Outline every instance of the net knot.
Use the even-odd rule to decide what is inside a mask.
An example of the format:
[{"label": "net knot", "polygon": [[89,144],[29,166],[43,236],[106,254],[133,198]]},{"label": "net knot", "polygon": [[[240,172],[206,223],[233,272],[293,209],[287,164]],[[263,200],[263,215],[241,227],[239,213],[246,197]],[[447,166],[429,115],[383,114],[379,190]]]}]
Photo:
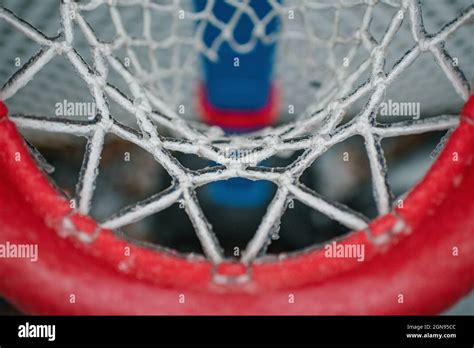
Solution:
[{"label": "net knot", "polygon": [[430,41],[423,37],[418,40],[418,45],[421,51],[424,52],[425,52],[430,49],[431,46]]},{"label": "net knot", "polygon": [[279,181],[280,185],[284,187],[289,187],[294,185],[295,179],[291,174],[286,171],[282,173],[281,174],[278,181]]},{"label": "net knot", "polygon": [[265,29],[262,23],[257,23],[254,28],[254,35],[259,38],[263,37],[265,33]]},{"label": "net knot", "polygon": [[110,118],[102,118],[99,125],[104,131],[109,132],[112,128],[114,124],[113,120]]},{"label": "net knot", "polygon": [[183,175],[177,180],[179,180],[179,184],[183,192],[184,191],[194,188],[193,187],[193,183],[191,178],[187,175]]},{"label": "net knot", "polygon": [[137,97],[139,98],[134,99],[133,103],[135,107],[136,108],[146,113],[150,113],[152,112],[152,108],[150,104],[149,104],[147,100],[141,97]]},{"label": "net knot", "polygon": [[66,53],[70,52],[73,48],[71,44],[66,41],[61,41],[63,42],[54,42],[54,47],[57,53],[60,54]]},{"label": "net knot", "polygon": [[232,39],[233,33],[233,28],[232,28],[228,26],[224,28],[221,33],[222,37],[227,41],[230,41]]},{"label": "net knot", "polygon": [[372,81],[372,85],[375,87],[376,86],[377,88],[385,90],[386,88],[385,82],[386,76],[384,72],[378,72],[374,77]]}]

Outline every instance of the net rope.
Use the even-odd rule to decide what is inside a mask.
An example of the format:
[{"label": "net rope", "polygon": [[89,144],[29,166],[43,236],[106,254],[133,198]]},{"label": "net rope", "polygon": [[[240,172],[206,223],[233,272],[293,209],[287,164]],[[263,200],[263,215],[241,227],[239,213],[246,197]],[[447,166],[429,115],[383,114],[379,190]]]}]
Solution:
[{"label": "net rope", "polygon": [[[89,215],[106,134],[111,133],[149,152],[173,179],[171,186],[165,190],[118,212],[101,223],[102,227],[114,230],[133,223],[181,202],[194,227],[206,257],[215,264],[224,261],[224,253],[196,198],[196,189],[212,182],[238,177],[254,180],[269,180],[278,187],[258,228],[242,254],[241,261],[248,264],[263,255],[291,199],[295,199],[353,230],[367,228],[369,219],[346,206],[329,200],[299,182],[302,173],[320,156],[334,145],[356,135],[363,136],[371,171],[375,202],[380,216],[391,211],[392,201],[381,140],[385,138],[449,129],[457,126],[459,117],[443,115],[417,120],[379,124],[376,116],[386,90],[422,54],[431,54],[460,97],[465,101],[470,93],[470,86],[461,70],[452,63],[452,58],[445,48],[447,38],[474,17],[474,6],[468,7],[436,33],[428,33],[424,27],[420,2],[410,0],[394,1],[300,1],[294,4],[269,0],[272,10],[263,18],[259,18],[247,1],[227,0],[236,10],[229,23],[222,23],[211,11],[214,1],[209,0],[204,11],[194,12],[177,0],[164,4],[149,0],[93,0],[81,3],[63,0],[60,5],[60,35],[49,37],[5,8],[0,6],[0,18],[40,46],[40,50],[5,83],[0,93],[0,100],[6,101],[18,92],[56,56],[63,56],[73,67],[77,74],[87,85],[97,108],[97,115],[93,120],[83,121],[12,113],[9,117],[21,128],[69,134],[88,138],[76,191],[77,212]],[[271,43],[277,41],[302,40],[305,44],[323,48],[328,52],[328,58],[324,63],[330,74],[307,109],[288,123],[243,135],[227,135],[219,128],[207,126],[185,119],[176,111],[181,87],[190,80],[192,61],[200,54],[217,61],[219,47],[226,42],[238,53],[250,52],[257,42]],[[387,72],[385,65],[387,50],[404,21],[408,21],[415,45],[400,55],[399,59]],[[84,16],[102,6],[107,6],[116,36],[111,42],[102,42]],[[316,36],[307,12],[332,8],[335,14],[330,37]],[[339,33],[340,22],[339,13],[356,6],[364,6],[364,14],[360,25],[350,37]],[[379,3],[394,12],[380,40],[376,40],[369,30],[374,8]],[[132,7],[142,10],[142,35],[138,37],[128,33],[122,19],[121,11]],[[285,168],[269,168],[258,164],[278,153],[305,150],[299,158]],[[347,58],[352,59],[361,48],[367,57],[353,69],[341,69],[336,52],[338,44],[348,44],[350,48]],[[171,152],[196,155],[219,165],[199,170],[188,169],[178,162]],[[169,37],[159,40],[154,37],[152,22],[154,12],[169,14],[172,21]],[[237,42],[233,32],[241,16],[247,16],[255,25],[248,42]],[[138,129],[127,126],[115,118],[110,110],[109,101],[117,103],[137,122]],[[91,50],[92,62],[88,63],[74,47],[77,31],[82,32]],[[207,24],[220,28],[220,34],[208,48],[201,37]],[[129,92],[120,90],[107,80],[112,69],[126,82]],[[298,13],[303,19],[303,30],[291,31],[288,19],[291,13]],[[264,28],[276,16],[280,17],[284,28],[268,36]],[[165,67],[158,62],[157,50],[173,50],[171,64]],[[229,154],[224,148],[252,152],[252,162],[246,162]],[[347,122],[343,122],[351,105],[366,97],[366,104]],[[191,34],[180,35],[179,27],[182,17],[196,24]],[[132,64],[128,67],[115,54],[120,49],[125,49]],[[148,53],[149,70],[139,58],[135,51],[144,48]],[[163,78],[173,78],[171,91],[166,89]],[[355,85],[364,74],[369,74],[364,83]],[[188,52],[184,60],[179,58],[184,51]]]}]

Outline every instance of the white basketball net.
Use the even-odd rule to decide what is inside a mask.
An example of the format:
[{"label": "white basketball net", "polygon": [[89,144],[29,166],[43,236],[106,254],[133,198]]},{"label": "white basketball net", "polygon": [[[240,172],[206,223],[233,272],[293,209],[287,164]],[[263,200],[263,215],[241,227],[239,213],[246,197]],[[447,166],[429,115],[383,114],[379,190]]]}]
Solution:
[{"label": "white basketball net", "polygon": [[[379,214],[387,214],[391,209],[391,196],[386,177],[386,165],[381,143],[383,138],[454,128],[458,123],[458,117],[445,115],[424,119],[382,125],[376,122],[376,115],[386,89],[422,54],[431,54],[460,96],[466,100],[470,93],[470,86],[445,49],[445,39],[474,17],[474,7],[469,7],[436,33],[427,33],[422,20],[421,6],[415,1],[304,1],[280,3],[270,0],[273,10],[260,20],[246,1],[226,0],[237,9],[229,24],[221,23],[211,12],[214,1],[210,0],[204,12],[194,12],[187,1],[168,1],[164,4],[151,0],[96,0],[80,3],[65,0],[60,3],[61,28],[59,37],[50,38],[6,9],[0,7],[0,18],[41,46],[41,50],[9,79],[1,91],[0,100],[7,100],[23,87],[56,56],[61,56],[73,66],[79,78],[85,81],[97,107],[98,116],[92,121],[78,121],[13,114],[9,116],[19,127],[86,137],[88,141],[77,189],[78,211],[85,215],[90,211],[105,134],[111,133],[142,148],[151,154],[174,180],[168,189],[121,211],[101,223],[103,227],[114,229],[133,223],[182,201],[208,259],[217,264],[224,259],[223,252],[196,198],[195,189],[212,182],[238,177],[254,180],[268,180],[279,186],[257,230],[242,255],[241,262],[250,263],[260,256],[271,241],[271,233],[279,223],[290,199],[296,199],[353,230],[366,229],[369,219],[341,204],[331,202],[300,183],[299,179],[305,169],[329,148],[355,135],[363,136],[371,170],[374,195]],[[227,42],[240,54],[252,49],[258,40],[268,43],[277,40],[284,42],[297,40],[326,52],[327,60],[322,63],[309,60],[312,65],[323,65],[330,74],[307,109],[285,125],[245,135],[229,136],[216,127],[208,127],[182,118],[176,111],[181,87],[190,81],[191,64],[200,53],[218,60],[217,52],[222,42]],[[401,52],[397,63],[387,72],[384,61],[389,47],[404,21],[409,23],[415,45],[406,52]],[[106,6],[116,35],[112,42],[101,42],[85,19],[87,13]],[[339,12],[355,7],[365,9],[361,24],[349,37],[339,34]],[[312,29],[318,23],[311,23],[307,12],[333,8],[334,20],[328,37],[318,37]],[[275,170],[257,164],[280,152],[304,150],[304,154],[288,167]],[[193,154],[222,165],[195,171],[183,167],[169,151]],[[393,13],[380,40],[376,40],[369,30],[375,6],[382,6]],[[142,35],[134,38],[127,31],[120,12],[130,8],[139,9],[143,12]],[[232,31],[241,16],[248,16],[256,25],[248,43],[237,43]],[[116,119],[110,112],[108,100],[119,104],[138,123],[138,130],[127,127]],[[161,40],[155,39],[152,17],[159,14],[171,20],[170,34]],[[366,56],[361,64],[344,69],[336,52],[337,45],[350,47],[347,57],[350,61],[359,51]],[[85,37],[92,52],[92,61],[87,63],[75,49],[75,36],[80,30]],[[220,29],[221,33],[209,48],[202,41],[203,29],[210,23]],[[255,163],[245,163],[223,151],[223,147],[253,152]],[[349,122],[341,124],[350,106],[363,97],[369,101]],[[274,16],[282,17],[283,31],[269,36],[265,34],[265,27]],[[128,85],[128,91],[120,91],[109,82],[109,70],[118,73]],[[171,50],[171,64],[162,66],[157,58],[162,50]],[[125,48],[131,63],[129,68],[113,53]],[[304,26],[292,31],[291,13],[302,17]],[[148,69],[137,53],[136,49],[147,49]],[[179,29],[186,20],[191,30],[183,34]],[[171,90],[164,80],[169,77],[174,81]],[[355,85],[365,74],[369,77],[363,84]],[[174,137],[164,137],[163,129],[173,133]],[[185,59],[179,59],[182,52],[188,52]]]}]

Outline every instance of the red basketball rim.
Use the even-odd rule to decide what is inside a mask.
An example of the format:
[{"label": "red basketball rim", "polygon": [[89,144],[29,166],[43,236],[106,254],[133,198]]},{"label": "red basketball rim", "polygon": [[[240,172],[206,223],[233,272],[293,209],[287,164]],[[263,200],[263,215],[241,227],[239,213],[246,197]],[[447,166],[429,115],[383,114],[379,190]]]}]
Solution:
[{"label": "red basketball rim", "polygon": [[[37,244],[39,248],[39,261],[9,258],[0,259],[0,293],[21,310],[33,314],[343,314],[433,314],[442,311],[471,290],[474,284],[474,218],[474,145],[474,96],[463,109],[460,125],[453,133],[443,151],[424,178],[407,196],[403,207],[373,221],[367,230],[353,232],[336,242],[362,244],[365,249],[365,260],[325,258],[324,249],[316,248],[288,256],[284,259],[269,258],[255,262],[251,268],[250,282],[219,284],[212,280],[216,273],[222,277],[237,277],[245,267],[230,263],[222,264],[216,269],[204,258],[191,260],[176,254],[134,244],[121,238],[109,230],[100,230],[96,222],[88,216],[81,216],[70,209],[69,202],[55,189],[46,176],[38,168],[15,125],[6,117],[7,109],[0,102],[0,243]],[[65,218],[82,233],[65,236],[64,229]],[[89,242],[80,241],[85,237],[92,238]],[[130,250],[130,256],[125,255],[124,250]]]}]

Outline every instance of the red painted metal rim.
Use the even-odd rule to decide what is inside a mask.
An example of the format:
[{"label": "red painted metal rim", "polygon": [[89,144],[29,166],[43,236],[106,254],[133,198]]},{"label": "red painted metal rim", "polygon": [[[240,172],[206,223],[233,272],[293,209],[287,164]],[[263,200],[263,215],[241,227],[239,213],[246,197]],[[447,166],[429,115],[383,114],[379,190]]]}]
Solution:
[{"label": "red painted metal rim", "polygon": [[[31,158],[21,136],[12,122],[6,116],[6,108],[0,104],[0,243],[38,244],[40,257],[36,263],[26,259],[0,258],[0,293],[23,311],[34,314],[315,314],[434,314],[446,308],[471,290],[474,284],[474,218],[474,147],[474,98],[470,98],[463,111],[460,125],[453,134],[436,162],[424,178],[405,199],[404,207],[374,221],[366,231],[357,231],[336,242],[362,244],[365,249],[365,260],[326,258],[322,249],[309,250],[282,260],[263,260],[253,265],[250,274],[251,280],[243,284],[219,285],[212,281],[212,274],[229,275],[239,274],[241,266],[232,264],[224,264],[215,269],[205,259],[189,261],[176,255],[131,244],[107,230],[98,231],[97,225],[91,218],[75,214],[69,207],[69,202],[56,191]],[[65,221],[71,222],[81,235],[65,235]],[[87,236],[92,240],[87,243],[78,240]],[[128,247],[132,256],[125,256]]]}]

